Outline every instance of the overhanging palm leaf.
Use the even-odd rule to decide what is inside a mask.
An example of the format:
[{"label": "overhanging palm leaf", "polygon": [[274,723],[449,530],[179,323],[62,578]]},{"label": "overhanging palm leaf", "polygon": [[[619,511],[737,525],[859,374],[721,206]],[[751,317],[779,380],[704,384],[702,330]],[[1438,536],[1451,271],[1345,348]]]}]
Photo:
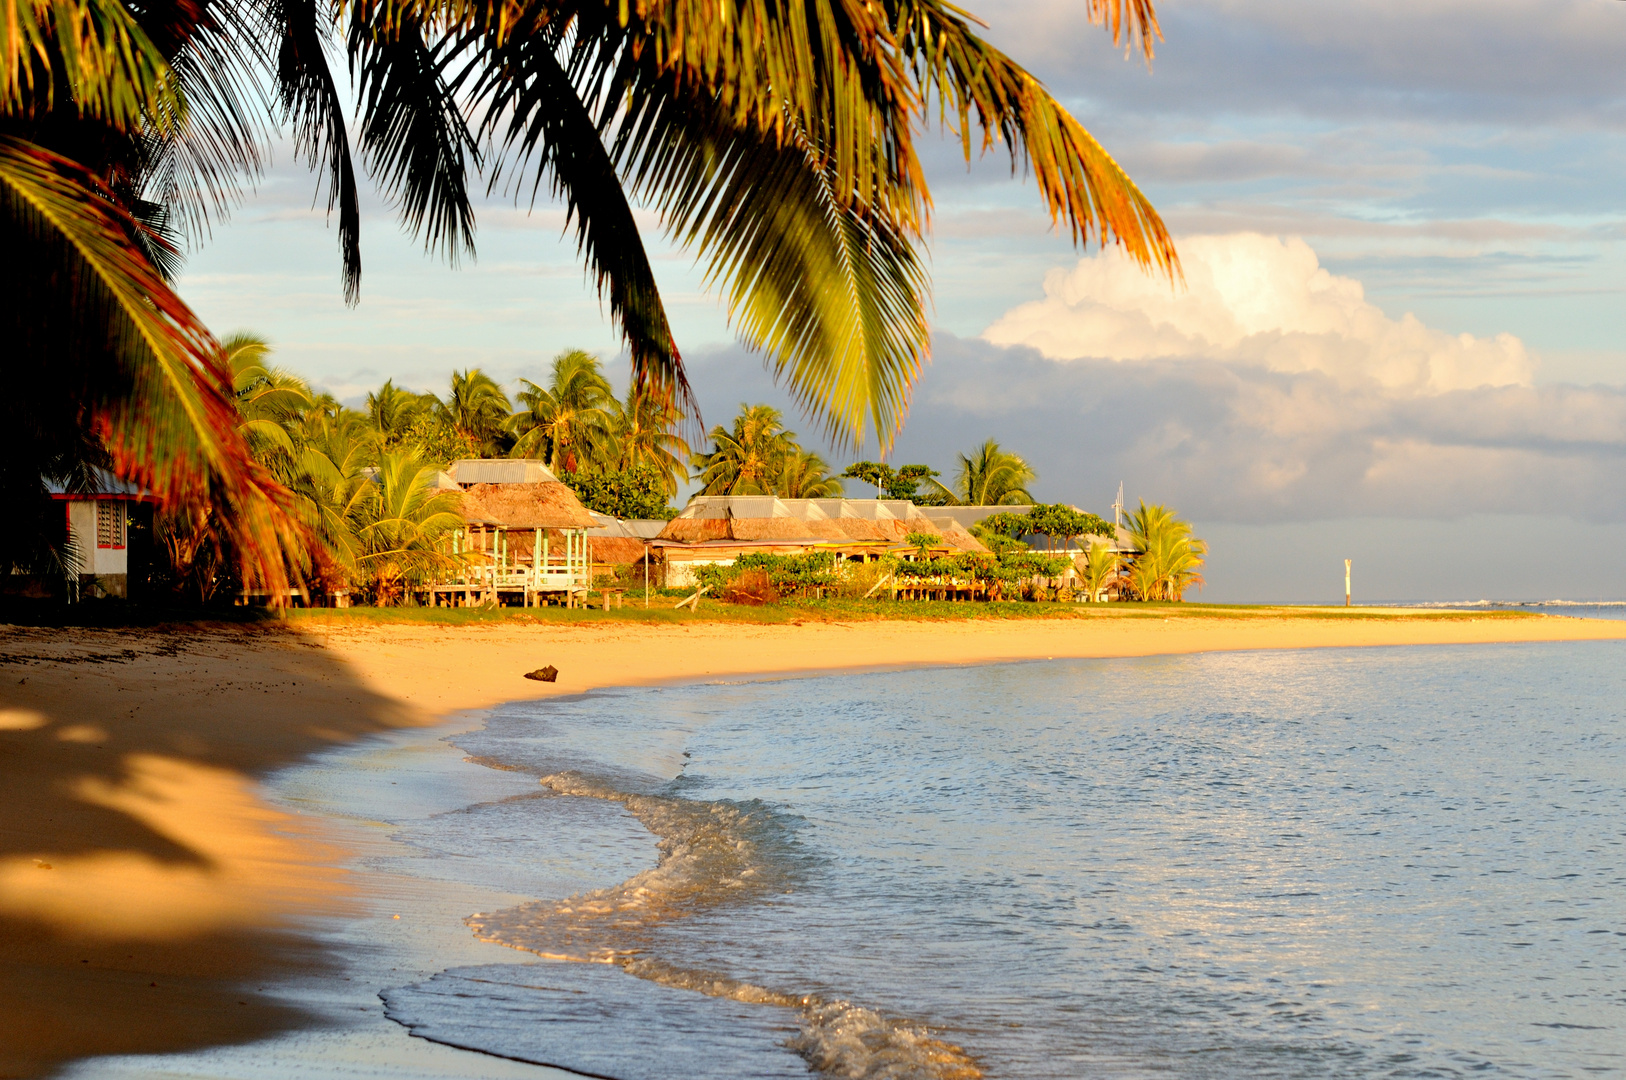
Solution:
[{"label": "overhanging palm leaf", "polygon": [[293,126],[296,146],[311,168],[321,168],[328,195],[328,212],[339,209],[339,236],[343,268],[342,277],[347,303],[358,302],[361,271],[358,198],[353,163],[344,118],[344,106],[323,52],[323,41],[332,22],[315,0],[268,0],[264,33],[277,43],[276,78],[279,100],[285,117]]},{"label": "overhanging palm leaf", "polygon": [[[186,108],[167,60],[119,0],[0,0],[0,102],[5,113],[15,115],[41,114],[51,109],[59,92],[71,99],[78,114],[125,132],[140,128],[168,132],[185,119]],[[67,85],[55,86],[58,71]]]},{"label": "overhanging palm leaf", "polygon": [[628,120],[628,129],[617,148],[633,183],[656,204],[673,236],[706,256],[708,279],[722,285],[746,341],[766,353],[769,365],[807,412],[823,419],[826,435],[837,444],[857,444],[869,427],[886,447],[906,414],[911,389],[929,351],[924,305],[927,281],[902,223],[843,200],[839,177],[821,166],[814,150],[805,144],[783,144],[754,130],[735,128],[704,100],[667,100]]},{"label": "overhanging palm leaf", "polygon": [[[935,94],[940,118],[954,115],[967,161],[972,155],[972,115],[984,133],[981,150],[989,150],[997,140],[1011,153],[1013,170],[1022,164],[1030,169],[1054,222],[1066,219],[1076,243],[1117,241],[1142,267],[1154,267],[1174,279],[1179,273],[1178,259],[1165,227],[1148,200],[1098,142],[1025,69],[972,33],[964,11],[938,0],[893,0],[900,48],[910,59],[927,105]],[[1148,57],[1158,24],[1147,0],[1091,0],[1091,14],[1108,22],[1115,41],[1139,38]]]},{"label": "overhanging palm leaf", "polygon": [[566,204],[567,220],[575,223],[578,247],[629,344],[635,386],[673,398],[687,412],[692,412],[693,398],[634,216],[614,164],[604,146],[597,121],[588,110],[554,52],[559,42],[552,31],[525,38],[516,36],[494,50],[472,95],[485,103],[485,133],[497,138],[534,171],[533,198],[545,180]]},{"label": "overhanging palm leaf", "polygon": [[426,42],[423,26],[403,17],[386,26],[369,23],[364,4],[357,4],[350,20],[349,49],[363,107],[360,141],[377,180],[397,194],[400,211],[413,232],[421,235],[430,251],[442,251],[453,264],[461,254],[473,252],[474,215],[467,188],[467,164],[480,162],[474,141],[456,100],[459,78],[448,82],[445,75],[456,59],[456,48],[444,38],[432,46]]},{"label": "overhanging palm leaf", "polygon": [[[245,577],[278,586],[287,578],[278,541],[293,531],[280,488],[252,461],[237,430],[227,373],[212,336],[131,245],[130,236],[141,227],[118,207],[99,182],[74,163],[20,140],[0,135],[0,224],[8,256],[36,274],[74,283],[60,310],[34,309],[32,326],[9,328],[8,342],[37,364],[50,365],[87,410],[81,422],[98,434],[117,473],[173,503],[218,502],[221,520],[236,539]],[[90,336],[62,335],[64,320],[90,327]]]},{"label": "overhanging palm leaf", "polygon": [[145,132],[146,179],[142,195],[165,209],[178,232],[196,242],[207,234],[212,217],[222,216],[234,205],[240,193],[240,179],[259,175],[265,151],[268,102],[255,76],[257,47],[251,10],[229,0],[143,0],[142,23],[160,53],[169,58],[170,69],[187,106],[186,122],[167,132]]}]

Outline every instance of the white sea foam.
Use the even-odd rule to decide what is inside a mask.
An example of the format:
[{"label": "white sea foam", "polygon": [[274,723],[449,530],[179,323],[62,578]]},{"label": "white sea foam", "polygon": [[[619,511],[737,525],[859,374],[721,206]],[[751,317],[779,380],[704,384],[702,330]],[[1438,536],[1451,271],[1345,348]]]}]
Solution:
[{"label": "white sea foam", "polygon": [[798,1010],[800,1032],[789,1044],[817,1071],[849,1080],[972,1080],[983,1075],[963,1049],[931,1036],[926,1029],[850,1003],[784,992],[717,974],[678,967],[651,954],[651,934],[664,923],[719,906],[757,902],[792,889],[798,877],[784,822],[764,805],[706,801],[624,792],[576,772],[545,776],[540,783],[559,795],[604,799],[622,803],[658,839],[658,864],[618,885],[554,901],[533,902],[500,912],[477,914],[466,920],[479,938],[555,959],[616,964],[637,977],[721,998]]}]

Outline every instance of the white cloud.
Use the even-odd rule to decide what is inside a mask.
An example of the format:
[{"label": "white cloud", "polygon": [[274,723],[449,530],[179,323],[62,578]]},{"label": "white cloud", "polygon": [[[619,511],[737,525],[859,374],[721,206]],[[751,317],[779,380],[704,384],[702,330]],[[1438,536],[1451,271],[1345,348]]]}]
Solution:
[{"label": "white cloud", "polygon": [[1377,387],[1396,394],[1435,394],[1478,387],[1530,385],[1535,365],[1520,339],[1505,333],[1487,339],[1430,328],[1410,314],[1394,320],[1365,298],[1361,282],[1327,272],[1304,240],[1242,233],[1188,238],[1178,243],[1187,287],[1170,289],[1168,281],[1142,273],[1118,248],[1081,260],[1073,270],[1053,270],[1044,281],[1045,298],[1012,308],[982,335],[996,345],[1029,345],[1051,359],[1092,358],[1125,361],[1177,358],[1214,360],[1285,373],[1319,372],[1349,389]]}]

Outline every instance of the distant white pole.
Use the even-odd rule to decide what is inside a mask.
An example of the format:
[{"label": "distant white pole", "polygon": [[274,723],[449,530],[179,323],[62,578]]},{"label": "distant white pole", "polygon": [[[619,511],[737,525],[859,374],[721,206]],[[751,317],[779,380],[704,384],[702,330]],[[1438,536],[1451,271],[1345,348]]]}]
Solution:
[{"label": "distant white pole", "polygon": [[1351,606],[1351,566],[1352,560],[1344,559],[1345,571],[1346,607]]}]

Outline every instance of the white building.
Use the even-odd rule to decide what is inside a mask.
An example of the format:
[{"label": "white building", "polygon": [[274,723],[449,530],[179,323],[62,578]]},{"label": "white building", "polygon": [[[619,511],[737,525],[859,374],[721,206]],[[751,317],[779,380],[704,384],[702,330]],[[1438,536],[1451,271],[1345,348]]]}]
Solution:
[{"label": "white building", "polygon": [[95,470],[90,490],[71,492],[54,482],[48,485],[52,497],[64,505],[69,538],[78,559],[81,596],[129,598],[130,519],[132,506],[150,498],[137,487],[101,470]]}]

